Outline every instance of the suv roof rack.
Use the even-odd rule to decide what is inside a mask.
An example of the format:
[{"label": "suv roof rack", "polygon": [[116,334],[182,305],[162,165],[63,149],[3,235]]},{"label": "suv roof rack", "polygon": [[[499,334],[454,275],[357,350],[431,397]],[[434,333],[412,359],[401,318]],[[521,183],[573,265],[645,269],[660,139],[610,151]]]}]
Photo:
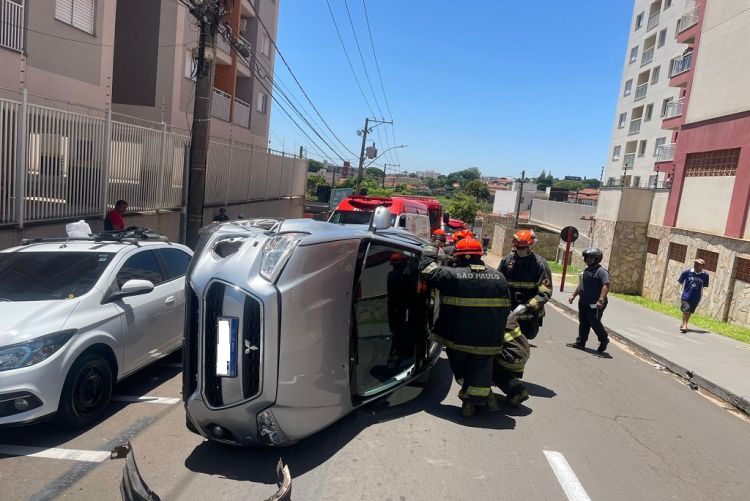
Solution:
[{"label": "suv roof rack", "polygon": [[134,226],[124,230],[106,231],[95,233],[88,237],[62,237],[42,238],[24,239],[20,242],[22,246],[38,243],[52,243],[59,242],[65,244],[69,242],[76,242],[119,243],[140,246],[140,241],[150,240],[170,243],[167,237],[159,234],[149,228]]}]

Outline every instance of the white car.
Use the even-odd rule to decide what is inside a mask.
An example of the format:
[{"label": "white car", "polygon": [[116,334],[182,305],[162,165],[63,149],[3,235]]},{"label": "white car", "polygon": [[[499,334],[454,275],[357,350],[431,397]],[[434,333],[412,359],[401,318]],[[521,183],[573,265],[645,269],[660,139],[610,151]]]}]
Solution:
[{"label": "white car", "polygon": [[72,427],[85,426],[98,420],[106,409],[115,383],[154,361],[181,347],[184,318],[184,294],[185,276],[192,254],[189,248],[160,239],[150,240],[137,233],[135,238],[120,238],[111,235],[80,239],[43,239],[29,241],[18,247],[0,251],[0,425],[20,424],[55,415],[61,423]]}]

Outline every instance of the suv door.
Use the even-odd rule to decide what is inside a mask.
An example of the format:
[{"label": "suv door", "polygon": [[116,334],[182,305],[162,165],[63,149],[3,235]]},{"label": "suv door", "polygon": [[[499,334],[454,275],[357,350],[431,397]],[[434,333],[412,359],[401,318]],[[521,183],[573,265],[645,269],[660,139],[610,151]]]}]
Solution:
[{"label": "suv door", "polygon": [[190,254],[178,248],[160,248],[155,251],[162,265],[162,271],[166,281],[164,285],[170,290],[174,298],[167,312],[169,329],[165,332],[165,344],[161,349],[169,351],[181,345],[183,333],[185,300],[185,278],[191,258]]},{"label": "suv door", "polygon": [[417,333],[424,332],[414,325],[414,321],[424,316],[416,313],[420,303],[418,290],[419,276],[418,268],[419,258],[417,253],[397,248],[378,242],[371,242],[363,264],[359,282],[355,289],[354,305],[356,341],[356,364],[354,370],[354,392],[363,397],[371,396],[391,388],[414,373],[416,360]]},{"label": "suv door", "polygon": [[133,279],[149,280],[155,285],[154,290],[149,293],[119,299],[113,302],[121,311],[124,333],[123,340],[125,372],[129,372],[145,364],[149,361],[159,357],[161,347],[165,345],[171,328],[169,312],[174,309],[175,298],[172,290],[163,278],[161,269],[153,250],[143,249],[130,255],[117,271],[112,287],[118,291],[126,281]]}]

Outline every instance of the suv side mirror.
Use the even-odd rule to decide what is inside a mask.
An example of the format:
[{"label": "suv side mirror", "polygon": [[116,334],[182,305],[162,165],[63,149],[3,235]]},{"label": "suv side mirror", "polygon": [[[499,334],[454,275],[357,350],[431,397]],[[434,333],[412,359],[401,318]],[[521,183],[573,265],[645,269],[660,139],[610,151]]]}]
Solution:
[{"label": "suv side mirror", "polygon": [[131,279],[124,283],[119,291],[114,291],[107,295],[104,302],[109,302],[126,297],[146,294],[152,292],[154,289],[154,285],[151,281],[138,279]]},{"label": "suv side mirror", "polygon": [[370,231],[384,230],[391,227],[391,211],[386,207],[380,206],[375,209],[370,224]]}]

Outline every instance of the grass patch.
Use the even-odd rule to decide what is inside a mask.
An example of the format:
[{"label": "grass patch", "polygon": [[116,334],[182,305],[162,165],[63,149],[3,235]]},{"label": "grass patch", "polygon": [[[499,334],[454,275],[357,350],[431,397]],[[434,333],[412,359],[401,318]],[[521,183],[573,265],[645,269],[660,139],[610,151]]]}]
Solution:
[{"label": "grass patch", "polygon": [[[568,265],[566,273],[566,283],[570,283],[577,284],[579,280],[579,275],[582,270],[572,265]],[[552,261],[548,261],[549,266],[552,273],[557,274],[562,274],[563,267],[562,264]]]},{"label": "grass patch", "polygon": [[[726,323],[703,315],[693,314],[690,319],[690,323],[700,328],[746,343],[750,344],[750,329]],[[678,307],[672,305],[660,303],[640,296],[615,293],[610,293],[615,297],[650,309],[667,315],[679,320],[682,320],[682,313]]]}]

